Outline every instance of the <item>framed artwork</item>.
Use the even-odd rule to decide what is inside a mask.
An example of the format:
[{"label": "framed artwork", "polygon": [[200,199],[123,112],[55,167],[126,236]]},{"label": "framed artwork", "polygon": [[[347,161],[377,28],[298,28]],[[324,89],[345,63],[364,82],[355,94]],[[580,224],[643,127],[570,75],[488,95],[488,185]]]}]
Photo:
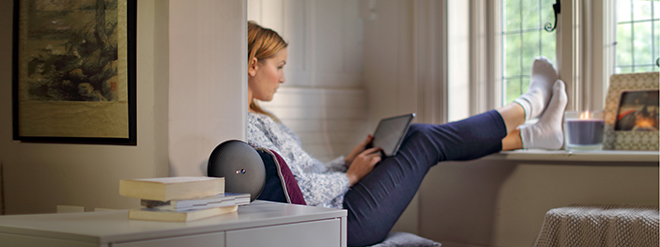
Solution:
[{"label": "framed artwork", "polygon": [[13,139],[27,142],[109,144],[136,145],[136,69],[135,65],[136,39],[136,0],[14,0],[13,63]]},{"label": "framed artwork", "polygon": [[617,74],[611,76],[609,89],[606,99],[604,140],[603,149],[612,150],[659,150],[659,125],[660,121],[659,116],[659,72],[651,72],[647,73]]}]

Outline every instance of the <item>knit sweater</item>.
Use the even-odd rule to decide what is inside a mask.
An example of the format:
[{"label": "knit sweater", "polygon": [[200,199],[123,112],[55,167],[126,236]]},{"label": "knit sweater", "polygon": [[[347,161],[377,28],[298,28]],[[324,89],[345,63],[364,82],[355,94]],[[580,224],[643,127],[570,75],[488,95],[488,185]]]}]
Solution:
[{"label": "knit sweater", "polygon": [[350,185],[348,179],[345,174],[346,169],[344,159],[344,157],[340,157],[325,164],[309,155],[302,147],[299,138],[287,127],[284,124],[276,122],[268,116],[263,114],[257,114],[248,112],[248,143],[253,146],[266,148],[274,151],[281,155],[291,170],[302,191],[303,197],[308,205],[336,208],[342,208],[344,196],[348,190]]}]

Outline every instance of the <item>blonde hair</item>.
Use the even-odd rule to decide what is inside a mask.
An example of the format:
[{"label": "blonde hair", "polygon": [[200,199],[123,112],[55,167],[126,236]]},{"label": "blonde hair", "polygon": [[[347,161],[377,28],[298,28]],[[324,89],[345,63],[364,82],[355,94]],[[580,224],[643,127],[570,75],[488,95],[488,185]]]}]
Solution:
[{"label": "blonde hair", "polygon": [[[273,56],[282,49],[287,47],[288,45],[279,34],[271,29],[261,27],[255,21],[248,21],[248,68],[253,65],[253,58],[257,58],[257,61],[269,58]],[[258,105],[257,101],[253,98],[248,107],[255,112],[267,115],[276,121],[280,122],[275,116],[265,111]]]}]

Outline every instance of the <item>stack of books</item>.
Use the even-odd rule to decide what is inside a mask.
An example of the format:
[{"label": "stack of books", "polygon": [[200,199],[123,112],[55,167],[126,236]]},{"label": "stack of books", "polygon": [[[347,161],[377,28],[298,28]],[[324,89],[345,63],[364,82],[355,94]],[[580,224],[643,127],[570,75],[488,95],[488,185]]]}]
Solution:
[{"label": "stack of books", "polygon": [[164,177],[162,178],[128,179],[120,180],[120,195],[141,199],[142,208],[129,210],[128,219],[185,222],[235,212],[240,205],[250,204],[250,193],[224,193],[225,178],[203,177]]}]

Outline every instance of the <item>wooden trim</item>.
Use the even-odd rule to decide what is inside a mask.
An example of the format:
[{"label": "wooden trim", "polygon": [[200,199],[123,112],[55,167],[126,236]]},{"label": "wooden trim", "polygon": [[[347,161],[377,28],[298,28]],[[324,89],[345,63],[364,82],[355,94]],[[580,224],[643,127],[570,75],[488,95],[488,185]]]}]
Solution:
[{"label": "wooden trim", "polygon": [[501,5],[502,0],[495,0],[491,1],[488,1],[487,6],[488,26],[488,47],[489,51],[488,64],[488,79],[493,81],[489,83],[488,89],[490,93],[489,108],[491,109],[505,105],[502,98],[502,53],[501,46],[502,48],[501,39],[501,23],[502,15]]},{"label": "wooden trim", "polygon": [[629,166],[657,166],[660,155],[657,151],[616,151],[610,150],[594,151],[572,152],[564,150],[549,151],[543,150],[517,150],[513,151],[503,151],[499,153],[490,155],[482,158],[488,160],[522,160],[529,161],[533,160],[538,161],[568,161],[566,165],[589,165],[582,163],[572,163],[575,162],[596,162],[592,165],[606,166],[611,162],[630,162]]},{"label": "wooden trim", "polygon": [[487,51],[488,43],[488,35],[487,31],[488,21],[487,8],[487,3],[483,0],[474,0],[470,2],[470,91],[471,102],[470,107],[470,115],[478,114],[492,108],[491,100],[492,96],[490,88],[488,69],[489,55]]},{"label": "wooden trim", "polygon": [[447,102],[447,21],[446,17],[447,1],[425,0],[427,1],[414,1],[412,7],[413,15],[413,25],[412,29],[413,35],[412,41],[413,49],[413,69],[412,78],[417,89],[417,107],[419,115],[418,122],[433,123],[443,123],[447,121],[447,112],[448,114]]}]

